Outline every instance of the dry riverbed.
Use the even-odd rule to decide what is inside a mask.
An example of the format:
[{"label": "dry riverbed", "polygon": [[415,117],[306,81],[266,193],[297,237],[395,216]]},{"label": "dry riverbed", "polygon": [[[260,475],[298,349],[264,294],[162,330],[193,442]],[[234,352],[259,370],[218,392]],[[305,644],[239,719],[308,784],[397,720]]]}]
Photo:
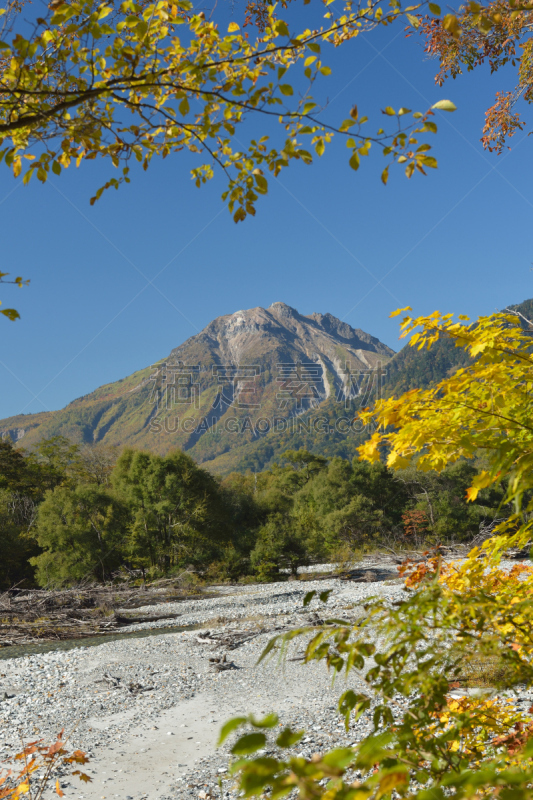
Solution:
[{"label": "dry riverbed", "polygon": [[[222,779],[222,798],[236,798],[232,780],[227,777],[228,748],[215,748],[222,723],[236,714],[278,712],[281,724],[304,729],[308,732],[296,751],[308,756],[329,747],[355,743],[370,727],[370,716],[364,716],[347,733],[336,711],[337,698],[347,688],[343,678],[333,686],[323,665],[287,660],[282,668],[273,661],[256,665],[261,652],[273,634],[317,621],[316,612],[324,613],[316,602],[304,611],[302,601],[309,589],[332,590],[327,606],[329,615],[354,621],[369,595],[380,594],[394,600],[403,596],[403,584],[396,579],[362,583],[332,579],[219,588],[215,597],[136,609],[136,613],[154,615],[163,610],[177,613],[176,624],[195,628],[141,638],[118,639],[94,646],[0,660],[0,757],[8,757],[25,740],[54,736],[62,728],[71,733],[71,744],[88,752],[91,760],[86,770],[94,779],[88,786],[65,774],[61,782],[66,798],[140,800],[221,797],[217,780]],[[295,643],[289,657],[297,658],[303,645]],[[168,624],[152,622],[138,625],[138,629]],[[358,678],[353,674],[349,684],[356,689]]]}]

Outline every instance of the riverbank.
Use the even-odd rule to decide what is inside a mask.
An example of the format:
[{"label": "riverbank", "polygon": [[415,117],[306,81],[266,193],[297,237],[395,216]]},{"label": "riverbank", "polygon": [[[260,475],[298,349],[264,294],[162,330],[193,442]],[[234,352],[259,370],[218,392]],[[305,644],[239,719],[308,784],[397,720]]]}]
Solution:
[{"label": "riverbank", "polygon": [[[176,604],[192,597],[211,596],[190,581],[180,577],[157,581],[147,585],[112,584],[88,586],[56,591],[39,589],[19,590],[15,589],[0,594],[0,615],[2,622],[0,629],[0,655],[3,648],[18,647],[46,642],[59,642],[113,634],[139,621],[169,621],[179,616],[179,612],[169,611],[165,605],[170,602]],[[160,607],[159,612],[143,613],[140,619],[134,610],[140,606]],[[185,578],[192,578],[188,573],[184,573]],[[123,611],[117,613],[119,606]]]},{"label": "riverbank", "polygon": [[[263,648],[274,634],[318,621],[323,610],[315,601],[305,610],[302,602],[308,590],[332,590],[326,607],[328,615],[354,622],[368,596],[381,595],[393,602],[405,596],[403,582],[396,578],[377,581],[364,582],[342,581],[335,577],[305,582],[298,581],[239,587],[217,587],[215,597],[186,600],[177,604],[180,610],[179,624],[201,626],[197,629],[160,633],[156,622],[138,624],[139,631],[149,625],[153,634],[141,639],[119,638],[94,647],[31,655],[0,662],[0,697],[9,696],[0,703],[1,757],[5,758],[20,746],[20,736],[26,741],[42,736],[50,740],[62,728],[71,733],[71,745],[87,751],[91,759],[86,771],[94,777],[88,786],[66,776],[60,781],[66,797],[84,800],[178,800],[219,795],[218,778],[222,778],[224,800],[237,797],[227,776],[228,748],[216,749],[215,744],[222,723],[236,714],[278,712],[281,724],[306,729],[307,734],[297,751],[309,756],[328,747],[355,743],[370,728],[370,714],[366,714],[346,732],[336,710],[337,699],[347,686],[342,678],[333,687],[324,665],[288,659],[282,668],[272,661],[256,665]],[[349,679],[352,689],[364,688],[354,672]],[[298,658],[303,644],[296,642],[288,658]],[[159,606],[149,606],[150,613],[157,612]]]},{"label": "riverbank", "polygon": [[[25,741],[41,736],[51,738],[62,728],[72,732],[71,744],[87,751],[92,759],[88,771],[95,781],[86,787],[70,779],[64,790],[67,796],[88,800],[119,797],[128,798],[198,797],[198,786],[213,783],[227,766],[227,752],[214,750],[221,723],[236,713],[278,711],[282,723],[309,724],[323,717],[324,731],[331,731],[341,684],[333,689],[323,666],[288,662],[282,671],[272,663],[255,666],[261,652],[273,634],[315,621],[315,612],[302,606],[307,591],[332,589],[327,613],[350,620],[358,616],[360,604],[373,592],[396,597],[402,590],[402,582],[357,583],[331,578],[324,580],[216,588],[216,596],[163,604],[167,611],[180,614],[175,623],[203,628],[157,635],[158,622],[138,623],[137,630],[150,628],[154,635],[141,639],[117,639],[95,646],[32,655],[0,661],[0,697],[8,695],[0,705],[1,755],[4,759],[19,746],[21,735]],[[219,671],[210,658],[225,658],[230,668]],[[137,607],[136,614],[160,612],[162,606]]]}]

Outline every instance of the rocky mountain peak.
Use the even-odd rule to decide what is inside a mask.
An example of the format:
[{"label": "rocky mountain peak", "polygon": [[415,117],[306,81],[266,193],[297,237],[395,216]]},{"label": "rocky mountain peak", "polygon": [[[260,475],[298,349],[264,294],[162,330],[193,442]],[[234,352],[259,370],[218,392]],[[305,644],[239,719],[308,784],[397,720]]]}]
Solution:
[{"label": "rocky mountain peak", "polygon": [[260,443],[273,421],[298,419],[307,413],[321,413],[322,408],[344,411],[346,405],[364,391],[370,375],[377,374],[393,355],[393,351],[377,339],[330,314],[314,313],[306,316],[284,302],[276,301],[267,308],[243,309],[217,317],[200,332],[173,349],[167,358],[124,379],[102,387],[70,404],[64,410],[0,420],[0,433],[31,447],[39,439],[59,434],[77,441],[91,441],[142,447],[162,453],[176,446],[187,451],[200,462],[214,463],[227,458],[234,448]]},{"label": "rocky mountain peak", "polygon": [[280,301],[275,301],[277,302],[272,303],[267,310],[276,315],[276,316],[287,317],[298,317],[300,316],[297,310],[290,306]]}]

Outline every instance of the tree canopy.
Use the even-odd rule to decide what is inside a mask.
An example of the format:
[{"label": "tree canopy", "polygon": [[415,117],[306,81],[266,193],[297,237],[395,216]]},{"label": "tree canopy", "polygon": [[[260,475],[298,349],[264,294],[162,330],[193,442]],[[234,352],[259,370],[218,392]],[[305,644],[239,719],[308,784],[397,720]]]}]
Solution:
[{"label": "tree canopy", "polygon": [[[384,448],[388,451],[387,464],[392,468],[406,467],[416,456],[418,469],[441,471],[447,465],[483,452],[488,466],[474,475],[468,491],[468,500],[475,500],[480,490],[507,481],[506,500],[514,503],[519,511],[525,496],[527,512],[533,508],[529,493],[533,487],[532,473],[533,457],[531,415],[531,395],[533,356],[531,349],[532,325],[507,312],[480,318],[472,323],[462,314],[456,322],[452,314],[435,313],[417,319],[406,314],[401,325],[403,337],[412,334],[409,345],[428,349],[444,335],[469,353],[473,361],[433,387],[422,391],[414,389],[400,397],[379,401],[374,409],[361,413],[363,420],[374,420],[380,427],[359,449],[361,456],[370,461],[379,460]],[[401,309],[397,314],[411,309]]]},{"label": "tree canopy", "polygon": [[[229,185],[224,195],[236,222],[255,212],[256,200],[268,190],[267,172],[276,175],[294,159],[312,163],[314,153],[320,157],[334,134],[345,138],[351,168],[358,169],[360,158],[367,155],[373,143],[392,161],[404,162],[407,175],[436,165],[428,144],[420,144],[418,136],[437,132],[432,110],[413,114],[410,109],[386,107],[383,113],[399,122],[396,130],[368,132],[367,119],[356,107],[346,110],[345,120],[321,121],[321,110],[311,93],[316,80],[332,73],[324,60],[328,48],[344,45],[363,33],[397,22],[417,21],[411,12],[426,5],[403,8],[398,0],[373,0],[369,3],[328,2],[318,14],[310,6],[299,29],[279,17],[275,6],[265,6],[256,32],[243,31],[236,21],[230,22],[226,33],[215,20],[195,11],[190,1],[146,3],[127,0],[117,7],[93,0],[51,4],[53,11],[46,19],[39,17],[30,35],[22,35],[15,20],[10,24],[12,39],[4,31],[0,77],[0,157],[26,183],[34,174],[43,182],[51,171],[58,175],[71,164],[102,156],[122,171],[96,192],[91,203],[101,196],[103,189],[130,180],[128,163],[133,157],[147,168],[153,158],[188,149],[208,160],[191,173],[199,185],[212,177],[215,165],[225,171]],[[237,130],[251,113],[272,118],[281,125],[282,138],[271,145],[269,135],[251,139],[243,148]],[[308,88],[295,92],[295,83],[304,77]],[[435,107],[453,111],[454,105],[443,100]],[[388,164],[381,176],[386,183]]]},{"label": "tree canopy", "polygon": [[[190,0],[126,1],[115,5],[96,0],[52,1],[47,15],[28,24],[18,12],[24,6],[15,2],[4,15],[5,23],[0,34],[0,160],[26,184],[34,176],[42,182],[75,164],[101,157],[118,170],[90,199],[93,204],[106,189],[131,181],[130,162],[139,162],[145,170],[154,158],[187,151],[200,159],[191,174],[198,187],[207,182],[219,169],[225,173],[226,185],[223,197],[236,223],[255,213],[258,198],[268,192],[269,176],[276,176],[296,160],[310,165],[315,157],[321,157],[334,136],[345,141],[349,166],[356,171],[373,146],[386,157],[379,171],[385,184],[391,164],[403,164],[407,177],[438,165],[428,140],[437,132],[434,109],[454,111],[454,104],[444,99],[421,111],[387,105],[382,109],[386,122],[371,127],[367,115],[355,105],[345,109],[343,118],[324,118],[324,108],[313,94],[316,83],[332,74],[326,61],[329,50],[353,42],[361,35],[391,24],[419,25],[416,13],[440,14],[439,6],[426,2],[404,7],[399,0],[329,0],[318,7],[305,2],[299,23],[281,18],[279,6],[250,2],[244,19],[223,24],[217,20],[216,4],[211,16],[195,10]],[[273,129],[257,137],[244,125],[251,116],[275,123]],[[15,309],[1,310],[10,320],[19,317]],[[20,287],[25,281],[19,276],[14,280]]]},{"label": "tree canopy", "polygon": [[491,0],[483,5],[473,2],[466,2],[442,21],[426,16],[420,19],[420,30],[426,39],[425,50],[430,56],[439,59],[440,67],[435,80],[441,86],[448,77],[456,78],[465,71],[471,71],[488,63],[492,74],[504,69],[505,79],[510,73],[509,67],[513,67],[516,72],[516,84],[512,88],[497,90],[494,105],[486,110],[482,139],[483,147],[492,152],[501,153],[510,138],[526,125],[516,107],[522,97],[529,105],[533,100],[533,72],[531,27],[532,13],[531,3],[519,3],[514,0]]}]

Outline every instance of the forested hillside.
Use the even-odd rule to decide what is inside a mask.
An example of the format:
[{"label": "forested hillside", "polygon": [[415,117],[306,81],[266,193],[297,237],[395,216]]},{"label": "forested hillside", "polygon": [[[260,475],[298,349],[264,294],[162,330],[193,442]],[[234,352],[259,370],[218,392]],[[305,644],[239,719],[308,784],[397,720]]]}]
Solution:
[{"label": "forested hillside", "polygon": [[465,493],[476,471],[474,464],[458,463],[441,473],[418,474],[412,469],[392,473],[383,465],[315,455],[305,450],[287,451],[268,470],[257,473],[232,473],[222,480],[197,465],[189,455],[178,450],[163,456],[133,449],[118,451],[103,445],[76,446],[58,437],[44,441],[30,454],[21,453],[6,439],[0,445],[0,588],[7,589],[15,585],[55,587],[87,582],[160,577],[188,568],[207,580],[269,579],[315,561],[354,556],[380,546],[398,548],[426,546],[431,543],[468,540],[478,532],[480,524],[495,520],[504,489],[483,490],[473,505],[466,502]]}]

